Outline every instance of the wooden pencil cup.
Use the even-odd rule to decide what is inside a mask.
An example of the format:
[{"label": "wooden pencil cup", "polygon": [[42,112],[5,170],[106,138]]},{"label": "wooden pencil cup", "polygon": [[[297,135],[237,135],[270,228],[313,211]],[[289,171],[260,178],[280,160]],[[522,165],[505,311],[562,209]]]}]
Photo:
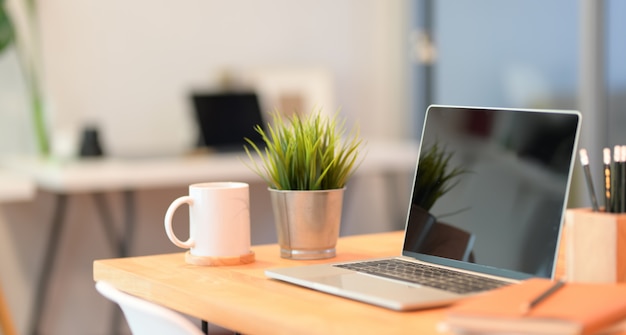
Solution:
[{"label": "wooden pencil cup", "polygon": [[568,281],[577,282],[592,282],[605,283],[626,282],[626,214],[621,214],[601,212],[594,212],[586,207],[566,210],[564,238],[566,254],[565,274]]}]

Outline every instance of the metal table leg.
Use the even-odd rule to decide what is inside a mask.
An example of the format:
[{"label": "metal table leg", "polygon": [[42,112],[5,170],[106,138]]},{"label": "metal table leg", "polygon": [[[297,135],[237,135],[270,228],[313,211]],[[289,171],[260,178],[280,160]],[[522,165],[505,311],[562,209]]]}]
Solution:
[{"label": "metal table leg", "polygon": [[[134,223],[135,219],[134,204],[134,193],[131,189],[123,192],[124,206],[124,234],[120,237],[116,230],[110,211],[106,202],[105,195],[101,193],[95,193],[93,194],[97,209],[102,220],[103,227],[107,236],[110,245],[118,257],[127,257],[131,250],[134,232]],[[111,322],[112,335],[117,333],[122,319],[122,314],[118,306],[114,305],[114,310]]]},{"label": "metal table leg", "polygon": [[[106,202],[105,195],[102,193],[94,193],[93,196],[97,211],[98,211],[105,234],[112,249],[117,256],[122,253],[123,249],[121,241],[114,224],[110,209]],[[113,304],[113,310],[111,322],[111,334],[117,334],[121,318],[121,311],[117,305]]]},{"label": "metal table leg", "polygon": [[95,193],[91,196],[93,196],[97,211],[101,219],[101,222],[106,236],[110,245],[115,253],[115,254],[119,254],[121,249],[120,237],[118,235],[111,213],[110,209],[106,202],[105,195],[102,193]]},{"label": "metal table leg", "polygon": [[55,260],[62,231],[67,204],[67,194],[58,194],[51,227],[45,251],[42,270],[39,276],[38,281],[35,298],[33,303],[34,307],[30,327],[28,334],[34,335],[38,334],[38,329],[46,303],[47,291]]},{"label": "metal table leg", "polygon": [[119,253],[120,257],[128,257],[131,253],[132,247],[134,239],[135,227],[135,207],[134,190],[125,190],[123,194],[124,200],[124,211],[125,215],[124,222],[124,236],[120,240],[120,251]]},{"label": "metal table leg", "polygon": [[[123,192],[124,204],[124,235],[118,239],[119,246],[118,253],[118,257],[126,257],[130,255],[132,248],[132,243],[134,239],[135,225],[134,196],[134,192],[131,190],[127,190]],[[112,323],[113,330],[118,330],[122,319],[121,311],[118,308],[116,313],[114,313]],[[114,334],[118,332],[113,332]]]},{"label": "metal table leg", "polygon": [[[30,326],[28,334],[35,335],[39,333],[38,328],[41,322],[46,303],[48,287],[51,279],[59,247],[59,243],[63,232],[65,217],[67,209],[68,195],[60,192],[57,197],[51,226],[47,243],[45,248],[45,252],[42,269],[38,279],[35,298],[33,304],[33,309]],[[134,194],[132,190],[128,190],[124,192],[124,235],[120,237],[117,232],[111,212],[102,193],[94,193],[93,195],[98,213],[100,217],[108,242],[114,251],[117,257],[124,257],[128,256],[132,246],[132,240],[134,233]],[[113,317],[113,326],[115,331],[119,323],[121,316],[119,309],[115,305],[116,311]]]},{"label": "metal table leg", "polygon": [[130,250],[132,246],[133,237],[135,228],[134,227],[135,216],[134,207],[134,192],[131,190],[127,190],[123,192],[124,204],[124,234],[121,236],[118,234],[112,218],[110,209],[107,204],[103,193],[95,193],[93,194],[97,209],[102,220],[103,227],[110,245],[114,251],[117,257],[126,257],[130,254]]}]

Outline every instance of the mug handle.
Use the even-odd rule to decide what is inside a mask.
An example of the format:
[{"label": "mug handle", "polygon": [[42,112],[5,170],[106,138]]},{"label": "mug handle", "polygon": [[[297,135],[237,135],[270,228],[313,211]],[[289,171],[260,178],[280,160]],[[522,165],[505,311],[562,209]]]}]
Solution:
[{"label": "mug handle", "polygon": [[172,225],[172,219],[175,212],[180,206],[186,203],[190,206],[194,205],[193,204],[193,198],[189,196],[182,196],[173,201],[168,208],[166,212],[164,220],[165,230],[168,237],[172,243],[179,247],[188,249],[193,247],[196,243],[192,240],[191,233],[188,240],[184,242],[177,238],[173,230]]}]

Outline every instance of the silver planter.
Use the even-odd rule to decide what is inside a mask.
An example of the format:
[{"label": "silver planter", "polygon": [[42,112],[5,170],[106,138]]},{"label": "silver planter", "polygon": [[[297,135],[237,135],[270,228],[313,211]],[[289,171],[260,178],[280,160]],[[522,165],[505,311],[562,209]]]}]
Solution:
[{"label": "silver planter", "polygon": [[343,196],[345,188],[340,189],[313,191],[298,191],[269,189],[270,193],[281,256],[282,258],[308,260],[330,258],[336,255],[335,247],[339,234],[341,219]]}]

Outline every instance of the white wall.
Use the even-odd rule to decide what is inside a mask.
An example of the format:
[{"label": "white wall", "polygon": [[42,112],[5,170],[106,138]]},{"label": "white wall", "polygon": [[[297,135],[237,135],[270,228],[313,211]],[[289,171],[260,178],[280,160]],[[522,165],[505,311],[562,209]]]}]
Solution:
[{"label": "white wall", "polygon": [[339,107],[351,120],[360,122],[364,136],[387,137],[407,134],[402,120],[406,114],[405,44],[403,2],[363,1],[298,1],[276,0],[259,2],[251,0],[115,1],[41,0],[44,57],[48,92],[54,112],[52,122],[55,131],[75,131],[85,123],[95,122],[101,127],[105,148],[111,155],[143,155],[179,152],[189,149],[195,139],[188,97],[190,90],[214,87],[225,69],[244,74],[247,69],[272,66],[306,67],[319,66],[327,68],[335,79],[335,106],[326,107],[334,110]]}]

